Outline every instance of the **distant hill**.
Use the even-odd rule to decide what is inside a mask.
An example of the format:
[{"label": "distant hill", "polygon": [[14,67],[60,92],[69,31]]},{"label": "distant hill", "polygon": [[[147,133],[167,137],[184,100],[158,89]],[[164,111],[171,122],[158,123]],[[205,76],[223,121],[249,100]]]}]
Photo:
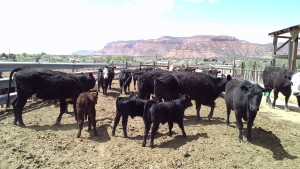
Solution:
[{"label": "distant hill", "polygon": [[224,57],[224,58],[233,57],[239,58],[246,57],[264,57],[269,58],[272,56],[272,52],[273,46],[270,44],[257,44],[237,39],[237,38],[229,36],[198,35],[197,36],[187,37],[177,37],[165,36],[157,39],[141,40],[119,41],[112,42],[107,44],[101,51],[97,51],[93,54],[100,55],[113,55],[136,56],[158,56],[168,58],[201,58]]}]

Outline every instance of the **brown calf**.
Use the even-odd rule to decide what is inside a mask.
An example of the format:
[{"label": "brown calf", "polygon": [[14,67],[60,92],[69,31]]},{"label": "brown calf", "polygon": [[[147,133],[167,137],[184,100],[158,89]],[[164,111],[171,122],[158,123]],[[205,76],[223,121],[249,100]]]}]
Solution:
[{"label": "brown calf", "polygon": [[76,104],[77,114],[79,129],[77,136],[78,139],[80,137],[83,126],[83,122],[88,118],[88,130],[91,130],[91,125],[93,125],[94,135],[96,136],[98,135],[96,129],[96,121],[95,119],[96,115],[95,104],[97,104],[98,92],[94,93],[84,92],[78,96]]}]

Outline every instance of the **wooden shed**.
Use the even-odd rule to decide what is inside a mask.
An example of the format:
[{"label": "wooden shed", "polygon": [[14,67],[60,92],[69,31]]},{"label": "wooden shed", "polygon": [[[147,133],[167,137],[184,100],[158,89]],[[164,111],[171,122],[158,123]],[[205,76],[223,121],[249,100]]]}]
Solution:
[{"label": "wooden shed", "polygon": [[[272,32],[267,35],[272,36],[273,36],[273,44],[274,48],[273,53],[273,60],[272,64],[274,67],[275,63],[275,59],[277,58],[282,59],[288,59],[288,68],[294,72],[296,72],[296,60],[300,58],[299,54],[298,56],[297,54],[298,46],[298,42],[300,29],[300,25],[295,25],[295,26]],[[277,53],[283,46],[288,45],[288,55],[277,55]],[[282,45],[278,47],[278,38],[287,39]],[[283,34],[287,34],[285,33],[289,33],[290,36],[283,36]]]}]

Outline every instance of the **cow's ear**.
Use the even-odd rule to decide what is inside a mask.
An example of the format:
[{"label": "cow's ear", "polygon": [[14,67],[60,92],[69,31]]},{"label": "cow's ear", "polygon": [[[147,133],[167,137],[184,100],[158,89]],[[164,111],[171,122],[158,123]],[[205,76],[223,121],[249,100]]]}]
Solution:
[{"label": "cow's ear", "polygon": [[241,86],[241,91],[242,89],[243,94],[247,94],[248,92],[248,86]]},{"label": "cow's ear", "polygon": [[227,79],[229,82],[232,78],[230,75],[227,75]]}]

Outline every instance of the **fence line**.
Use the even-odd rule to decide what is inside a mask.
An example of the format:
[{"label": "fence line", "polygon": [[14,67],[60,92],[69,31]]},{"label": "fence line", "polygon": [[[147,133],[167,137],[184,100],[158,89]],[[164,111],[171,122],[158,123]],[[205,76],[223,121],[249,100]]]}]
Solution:
[{"label": "fence line", "polygon": [[[12,70],[16,67],[21,66],[27,66],[35,68],[44,69],[57,69],[65,71],[66,70],[71,70],[67,73],[80,74],[85,74],[92,73],[97,76],[98,69],[107,65],[116,66],[116,75],[118,75],[119,70],[126,68],[131,69],[147,67],[160,68],[169,67],[169,63],[167,64],[156,64],[154,61],[153,64],[142,64],[141,62],[137,64],[128,64],[127,62],[123,63],[113,63],[109,64],[105,63],[44,63],[22,62],[0,62],[0,72],[7,72]],[[219,70],[224,74],[230,74],[234,77],[239,77],[252,82],[261,84],[262,80],[261,75],[262,71],[250,69],[245,69],[237,68],[233,65],[211,65],[209,66]],[[2,78],[0,81],[0,89],[8,88],[9,82],[9,78]],[[0,97],[0,104],[5,104],[7,99],[7,94],[2,94]],[[201,66],[195,65],[197,66],[191,66],[185,65],[188,67],[198,69],[203,69],[203,65]],[[11,101],[16,96],[16,92],[11,94]],[[15,81],[12,82],[12,87],[15,87]]]}]

